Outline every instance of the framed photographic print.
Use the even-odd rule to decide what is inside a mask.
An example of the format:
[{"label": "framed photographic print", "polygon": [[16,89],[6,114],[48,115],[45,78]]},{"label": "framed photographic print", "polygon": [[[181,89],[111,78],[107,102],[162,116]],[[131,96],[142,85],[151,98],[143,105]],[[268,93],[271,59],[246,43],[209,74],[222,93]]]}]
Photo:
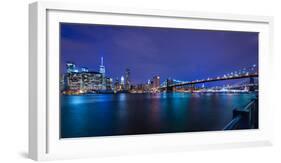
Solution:
[{"label": "framed photographic print", "polygon": [[272,127],[272,105],[269,92],[274,88],[270,85],[272,65],[271,47],[272,33],[272,18],[263,16],[250,16],[223,14],[198,13],[194,12],[112,8],[113,7],[98,7],[94,5],[44,2],[30,4],[29,15],[30,20],[29,37],[30,104],[29,109],[29,155],[31,159],[42,160],[138,153],[193,149],[224,147],[270,145],[272,141],[271,135]]}]

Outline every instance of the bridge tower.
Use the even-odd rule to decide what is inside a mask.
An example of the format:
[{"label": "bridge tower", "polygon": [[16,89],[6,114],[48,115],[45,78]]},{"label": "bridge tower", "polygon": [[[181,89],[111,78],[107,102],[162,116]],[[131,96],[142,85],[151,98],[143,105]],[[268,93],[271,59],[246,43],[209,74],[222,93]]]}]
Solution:
[{"label": "bridge tower", "polygon": [[173,92],[174,90],[172,89],[174,89],[171,85],[173,84],[173,80],[171,79],[167,79],[166,83],[167,83],[166,91],[169,92]]},{"label": "bridge tower", "polygon": [[249,91],[255,91],[254,80],[254,78],[252,77],[250,78],[249,79]]}]

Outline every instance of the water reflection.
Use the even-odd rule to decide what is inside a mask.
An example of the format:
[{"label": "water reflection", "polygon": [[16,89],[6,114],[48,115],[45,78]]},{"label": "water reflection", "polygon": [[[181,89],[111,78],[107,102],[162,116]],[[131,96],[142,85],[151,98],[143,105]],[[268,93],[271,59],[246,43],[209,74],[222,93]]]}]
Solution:
[{"label": "water reflection", "polygon": [[232,119],[232,110],[236,107],[244,106],[256,95],[252,94],[243,94],[195,93],[160,93],[156,94],[97,94],[78,96],[61,96],[61,137],[65,138],[72,137],[106,136],[115,135],[141,134],[156,133],[183,132],[200,131],[207,131],[220,130]]}]

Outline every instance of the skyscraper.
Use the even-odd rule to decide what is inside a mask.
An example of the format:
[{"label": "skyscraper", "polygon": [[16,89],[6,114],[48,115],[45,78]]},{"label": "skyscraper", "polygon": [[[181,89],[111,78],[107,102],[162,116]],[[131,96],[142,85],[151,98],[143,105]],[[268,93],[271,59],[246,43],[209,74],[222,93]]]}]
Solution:
[{"label": "skyscraper", "polygon": [[121,76],[120,82],[121,86],[121,89],[124,89],[124,76]]},{"label": "skyscraper", "polygon": [[116,78],[114,84],[114,91],[117,92],[121,90],[121,88],[118,78]]},{"label": "skyscraper", "polygon": [[102,77],[101,81],[102,80],[101,84],[102,83],[101,85],[103,86],[101,86],[103,91],[104,90],[106,89],[106,82],[105,71],[105,67],[103,63],[103,57],[101,57],[101,65],[99,67],[99,71],[102,76]]},{"label": "skyscraper", "polygon": [[160,76],[154,76],[153,78],[153,82],[152,85],[153,83],[153,88],[159,88],[160,86]]},{"label": "skyscraper", "polygon": [[100,67],[99,70],[100,73],[105,75],[105,67],[103,63],[103,57],[101,57],[101,65],[98,67]]},{"label": "skyscraper", "polygon": [[131,84],[130,73],[130,69],[127,68],[125,71],[125,90],[130,90]]}]

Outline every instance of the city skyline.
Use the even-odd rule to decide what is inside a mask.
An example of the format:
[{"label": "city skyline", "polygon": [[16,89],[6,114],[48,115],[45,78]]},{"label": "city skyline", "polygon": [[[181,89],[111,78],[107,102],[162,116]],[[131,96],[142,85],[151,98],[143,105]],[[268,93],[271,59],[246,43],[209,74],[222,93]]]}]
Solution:
[{"label": "city skyline", "polygon": [[[99,70],[100,58],[104,57],[104,65],[106,68],[106,75],[115,79],[125,75],[125,69],[129,68],[132,72],[131,83],[145,83],[155,75],[161,76],[161,83],[169,77],[171,77],[182,80],[188,80],[197,79],[215,76],[225,72],[237,70],[238,67],[243,68],[258,63],[258,34],[251,32],[240,32],[216,31],[165,28],[120,26],[77,24],[61,23],[61,74],[66,72],[65,64],[71,61],[82,67],[97,71]],[[158,46],[169,44],[161,48]],[[169,38],[169,40],[163,40],[163,38]]]},{"label": "city skyline", "polygon": [[[110,77],[105,74],[106,71],[103,60],[103,57],[101,57],[101,61],[99,71],[91,70],[85,67],[80,67],[75,64],[76,63],[70,62],[66,64],[67,69],[67,73],[63,74],[62,78],[62,90],[73,90],[85,92],[95,90],[114,90],[115,93],[124,90],[130,92],[135,89],[140,89],[146,92],[147,91],[157,92],[162,90],[167,87],[167,85],[173,86],[174,85],[180,86],[183,85],[189,85],[189,83],[200,84],[198,83],[203,83],[202,88],[206,88],[205,85],[210,82],[224,82],[224,86],[219,88],[223,90],[224,88],[229,89],[234,80],[237,86],[237,79],[249,78],[249,84],[254,84],[255,80],[252,78],[258,77],[258,68],[255,64],[246,69],[246,68],[223,74],[219,76],[214,77],[210,77],[203,79],[194,79],[190,81],[182,81],[171,78],[166,79],[163,83],[160,83],[160,75],[155,75],[145,83],[131,83],[131,70],[127,68],[125,70],[125,75],[121,75],[120,79],[117,77]],[[219,84],[214,84],[213,88],[218,88]],[[241,89],[241,81],[244,82],[246,81],[242,80],[238,82]],[[228,80],[233,80],[232,83]]]},{"label": "city skyline", "polygon": [[259,97],[258,32],[219,31],[171,28],[84,24],[60,23],[60,30],[60,137],[64,138],[145,134],[168,133],[214,131],[248,129],[259,129]]}]

